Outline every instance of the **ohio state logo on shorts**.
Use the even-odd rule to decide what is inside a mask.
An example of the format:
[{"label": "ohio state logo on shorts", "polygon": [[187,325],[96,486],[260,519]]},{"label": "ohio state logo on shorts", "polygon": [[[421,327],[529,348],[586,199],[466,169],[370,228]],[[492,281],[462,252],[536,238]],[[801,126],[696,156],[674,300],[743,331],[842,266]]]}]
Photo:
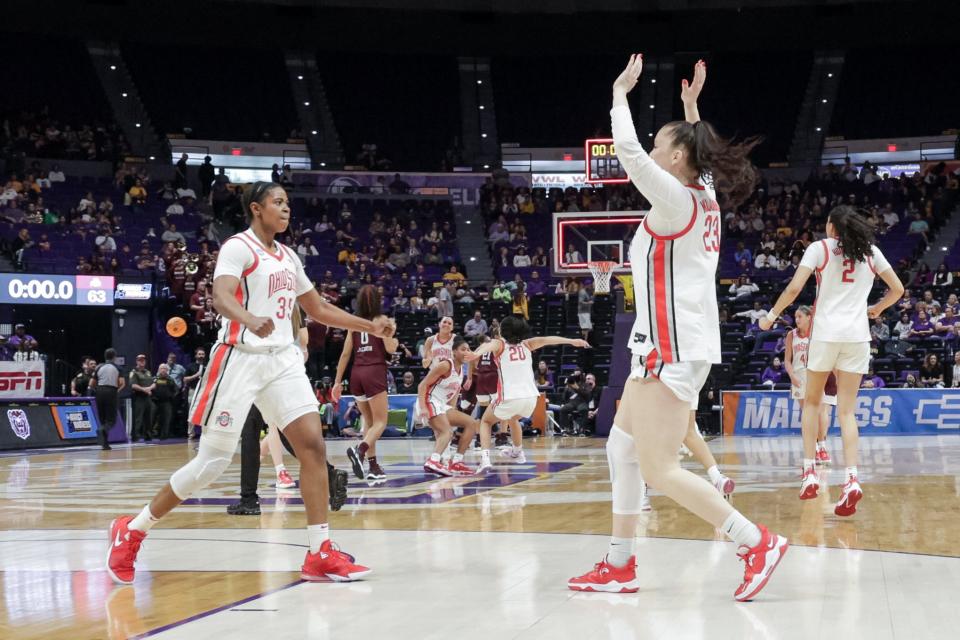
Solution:
[{"label": "ohio state logo on shorts", "polygon": [[19,409],[9,409],[7,413],[8,420],[15,435],[22,439],[26,440],[30,435],[31,431],[28,419],[24,411]]},{"label": "ohio state logo on shorts", "polygon": [[223,411],[217,416],[216,421],[218,425],[225,428],[231,425],[233,420],[228,411]]}]

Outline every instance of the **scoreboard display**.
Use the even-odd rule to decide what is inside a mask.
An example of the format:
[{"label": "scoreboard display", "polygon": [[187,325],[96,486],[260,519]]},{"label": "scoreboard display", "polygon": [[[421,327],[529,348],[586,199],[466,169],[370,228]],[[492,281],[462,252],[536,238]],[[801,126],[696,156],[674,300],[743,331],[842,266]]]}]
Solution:
[{"label": "scoreboard display", "polygon": [[0,304],[30,304],[88,306],[114,306],[114,278],[110,276],[92,275],[60,276],[54,275],[9,273],[0,275]]},{"label": "scoreboard display", "polygon": [[601,139],[587,139],[584,144],[585,170],[586,182],[590,184],[614,184],[630,182],[616,155],[614,140],[606,137]]}]

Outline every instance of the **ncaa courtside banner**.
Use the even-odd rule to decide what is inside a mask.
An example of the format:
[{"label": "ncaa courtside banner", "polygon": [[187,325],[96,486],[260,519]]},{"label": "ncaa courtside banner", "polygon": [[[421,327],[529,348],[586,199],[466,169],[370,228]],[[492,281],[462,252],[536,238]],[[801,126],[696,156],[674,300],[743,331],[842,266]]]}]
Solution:
[{"label": "ncaa courtside banner", "polygon": [[41,361],[28,361],[22,362],[0,361],[0,399],[25,398],[39,398],[44,397],[45,381],[45,363]]},{"label": "ncaa courtside banner", "polygon": [[[855,412],[861,435],[960,434],[960,389],[861,389],[858,395]],[[723,435],[773,437],[782,435],[801,436],[801,412],[799,402],[792,399],[788,391],[722,391]],[[836,409],[832,410],[831,428],[838,428]]]}]

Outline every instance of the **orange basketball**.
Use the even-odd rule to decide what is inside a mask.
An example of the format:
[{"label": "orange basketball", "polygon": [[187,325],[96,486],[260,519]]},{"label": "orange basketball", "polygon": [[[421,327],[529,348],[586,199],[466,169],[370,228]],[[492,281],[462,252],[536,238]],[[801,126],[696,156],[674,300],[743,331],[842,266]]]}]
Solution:
[{"label": "orange basketball", "polygon": [[175,338],[179,338],[185,334],[187,330],[187,323],[180,317],[174,316],[169,319],[166,324],[166,330],[169,335]]}]

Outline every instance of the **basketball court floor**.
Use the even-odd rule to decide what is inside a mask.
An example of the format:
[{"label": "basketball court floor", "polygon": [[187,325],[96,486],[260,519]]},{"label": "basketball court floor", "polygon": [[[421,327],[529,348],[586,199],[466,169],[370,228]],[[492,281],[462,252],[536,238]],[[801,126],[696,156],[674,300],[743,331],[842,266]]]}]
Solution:
[{"label": "basketball court floor", "polygon": [[[0,454],[0,639],[182,638],[449,638],[707,638],[711,640],[765,638],[956,638],[960,625],[960,436],[863,437],[860,472],[866,495],[853,519],[836,518],[826,497],[804,503],[797,499],[799,441],[794,438],[725,438],[710,442],[724,470],[738,481],[733,503],[750,517],[791,538],[792,546],[771,582],[754,603],[736,603],[731,597],[743,574],[732,543],[664,497],[652,494],[653,511],[643,517],[638,532],[639,593],[621,595],[576,593],[566,589],[567,578],[585,572],[606,553],[610,491],[603,440],[548,438],[527,442],[528,464],[501,464],[487,477],[442,479],[425,475],[420,466],[432,444],[425,441],[388,441],[378,446],[390,480],[376,488],[352,480],[349,505],[331,517],[334,540],[375,571],[368,581],[349,584],[312,584],[298,579],[306,544],[304,512],[298,493],[273,490],[271,469],[263,468],[261,517],[227,516],[225,506],[236,497],[240,460],[216,483],[162,521],[143,544],[135,586],[115,587],[104,570],[108,524],[115,515],[135,513],[194,451],[186,444],[116,446],[110,453],[91,448]],[[330,442],[332,460],[346,470],[346,442]],[[833,467],[828,481],[839,482],[843,468]],[[832,453],[839,455],[839,438],[831,439]]]}]

